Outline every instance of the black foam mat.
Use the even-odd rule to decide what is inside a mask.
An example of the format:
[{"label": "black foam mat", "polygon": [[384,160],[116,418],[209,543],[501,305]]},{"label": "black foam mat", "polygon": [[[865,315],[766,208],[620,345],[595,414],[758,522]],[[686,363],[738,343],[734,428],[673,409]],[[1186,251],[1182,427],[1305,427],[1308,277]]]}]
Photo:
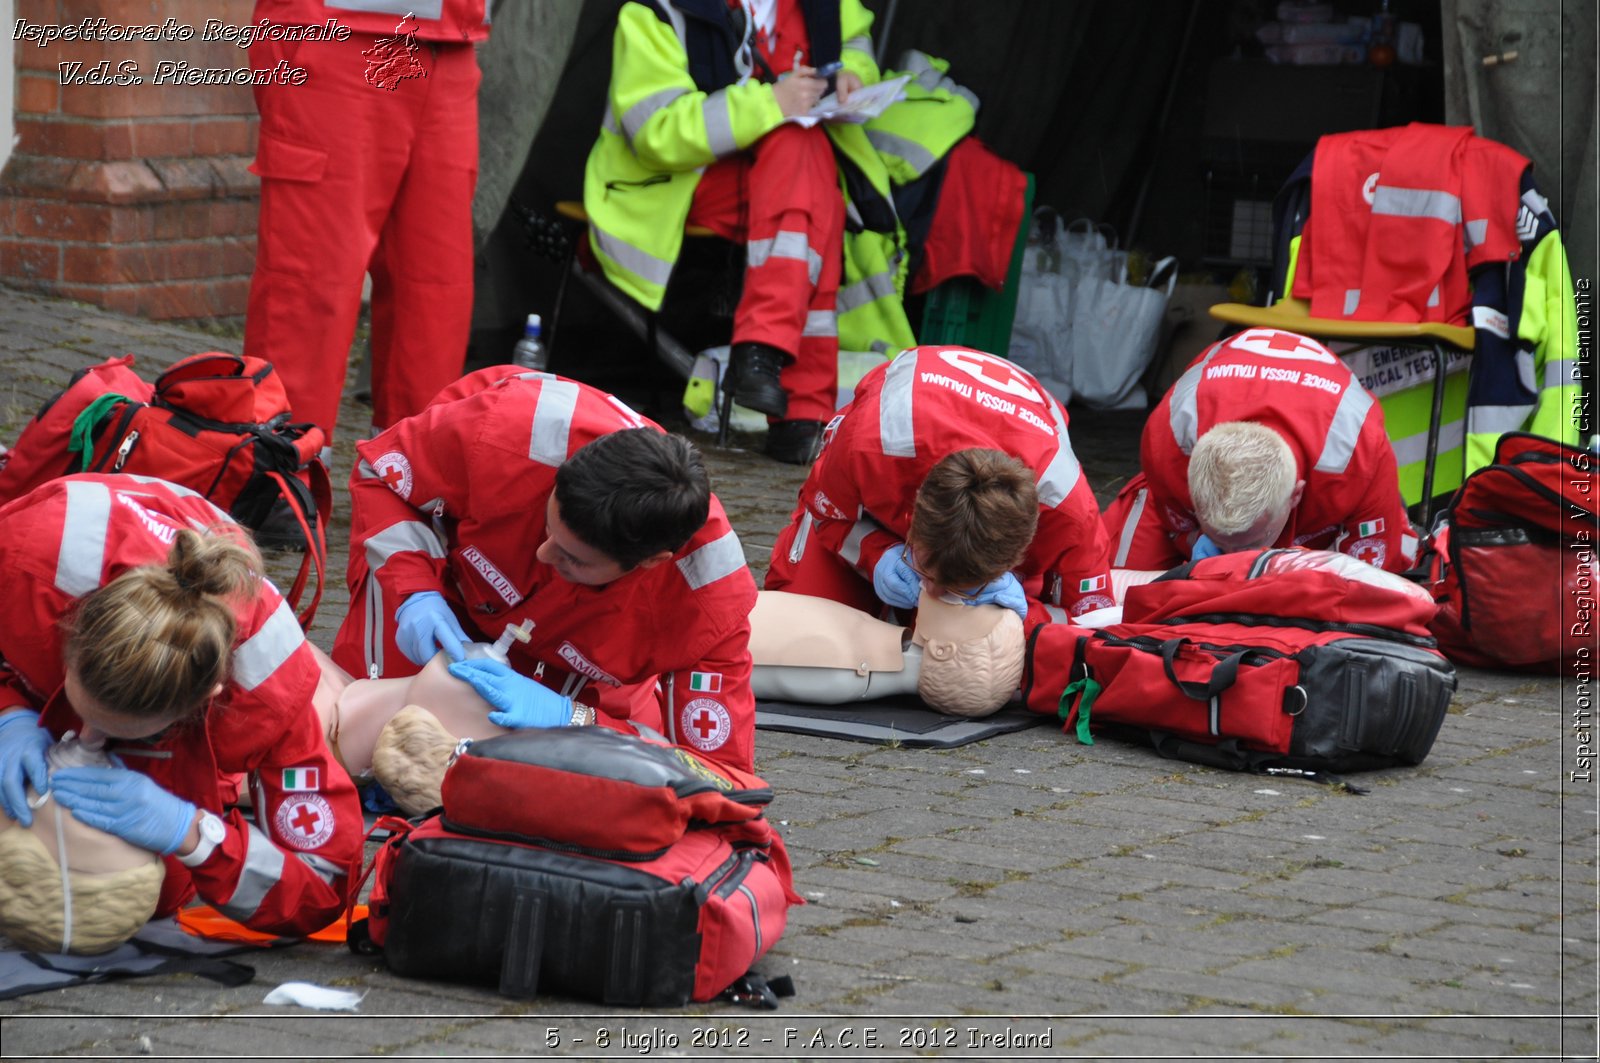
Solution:
[{"label": "black foam mat", "polygon": [[838,705],[823,705],[757,700],[756,728],[881,744],[897,743],[908,748],[951,748],[1055,720],[1051,717],[1026,710],[1020,702],[1013,702],[990,716],[979,718],[952,717],[932,710],[913,694]]}]

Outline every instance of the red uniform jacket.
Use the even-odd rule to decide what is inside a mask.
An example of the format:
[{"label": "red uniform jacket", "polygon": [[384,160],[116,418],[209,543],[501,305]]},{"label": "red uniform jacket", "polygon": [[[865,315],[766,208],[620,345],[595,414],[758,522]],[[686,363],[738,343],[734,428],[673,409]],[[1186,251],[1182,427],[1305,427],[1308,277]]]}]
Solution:
[{"label": "red uniform jacket", "polygon": [[[1070,446],[1065,409],[1028,373],[1004,359],[964,348],[931,346],[910,350],[869,373],[858,386],[853,400],[828,427],[825,446],[803,487],[790,526],[774,550],[774,570],[784,574],[809,548],[835,553],[868,583],[884,551],[907,536],[916,494],[931,468],[948,454],[973,447],[1003,450],[1037,473],[1040,513],[1037,531],[1017,574],[1030,596],[1029,627],[1113,604],[1108,579],[1108,542],[1092,491]],[[824,588],[809,588],[801,579],[782,589],[831,597]]]},{"label": "red uniform jacket", "polygon": [[[354,785],[328,749],[312,698],[321,671],[291,610],[271,584],[262,579],[258,597],[239,607],[237,637],[225,691],[208,705],[200,722],[174,726],[146,740],[111,740],[107,749],[172,792],[225,819],[227,837],[200,866],[189,869],[170,856],[157,914],[172,913],[195,894],[252,929],[299,936],[320,929],[339,916],[356,881],[363,852],[364,823]],[[0,571],[5,572],[12,606],[0,612],[0,705],[42,708],[41,722],[55,737],[84,726],[62,691],[64,638],[60,622],[77,600],[140,564],[164,563],[177,528],[211,526],[229,518],[189,490],[144,477],[84,475],[50,481],[0,510]],[[254,812],[225,809],[238,774],[248,774]]]},{"label": "red uniform jacket", "polygon": [[[546,508],[559,466],[583,445],[614,430],[655,426],[612,396],[574,381],[532,373],[507,377],[452,401],[441,401],[356,447],[362,460],[352,479],[351,610],[335,642],[334,658],[353,674],[395,676],[419,670],[393,644],[394,611],[413,592],[438,590],[455,608],[469,634],[475,629],[488,641],[529,617],[535,622],[530,642],[512,645],[512,666],[560,692],[600,708],[602,721],[631,718],[698,752],[747,771],[753,770],[754,698],[750,688],[749,615],[756,595],[741,544],[714,496],[708,521],[669,563],[632,571],[604,587],[569,583],[534,555],[546,536]],[[473,384],[504,374],[474,374]]]},{"label": "red uniform jacket", "polygon": [[1154,511],[1182,557],[1189,557],[1198,529],[1187,479],[1189,455],[1198,438],[1218,422],[1251,421],[1270,427],[1288,442],[1306,485],[1300,502],[1275,545],[1340,551],[1390,571],[1404,571],[1414,560],[1417,546],[1399,490],[1396,460],[1385,430],[1381,408],[1340,359],[1316,341],[1277,329],[1251,329],[1205,351],[1153,410],[1142,434],[1141,461]]}]

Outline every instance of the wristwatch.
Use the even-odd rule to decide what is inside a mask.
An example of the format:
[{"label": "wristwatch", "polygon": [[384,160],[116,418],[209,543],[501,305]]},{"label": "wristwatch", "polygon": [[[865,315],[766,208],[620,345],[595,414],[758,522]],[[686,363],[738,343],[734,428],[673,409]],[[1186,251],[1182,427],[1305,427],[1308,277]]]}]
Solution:
[{"label": "wristwatch", "polygon": [[596,710],[592,707],[574,702],[572,714],[567,726],[578,726],[591,725],[596,722]]},{"label": "wristwatch", "polygon": [[176,855],[176,859],[185,867],[197,867],[206,861],[226,836],[226,828],[224,822],[216,815],[208,811],[200,811],[198,826],[200,839],[194,850],[187,854]]}]

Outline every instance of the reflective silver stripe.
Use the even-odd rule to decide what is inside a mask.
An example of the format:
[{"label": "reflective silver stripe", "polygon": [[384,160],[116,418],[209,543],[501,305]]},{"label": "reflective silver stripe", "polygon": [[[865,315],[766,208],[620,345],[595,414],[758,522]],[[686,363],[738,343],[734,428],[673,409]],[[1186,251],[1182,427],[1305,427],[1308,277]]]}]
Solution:
[{"label": "reflective silver stripe", "polygon": [[1203,378],[1204,369],[1215,356],[1222,344],[1214,344],[1198,362],[1183,374],[1172,390],[1169,410],[1170,426],[1176,443],[1182,453],[1189,454],[1197,441],[1198,429],[1197,390]]},{"label": "reflective silver stripe", "polygon": [[808,312],[802,334],[809,337],[836,337],[838,333],[837,322],[837,314],[833,311],[820,310]]},{"label": "reflective silver stripe", "polygon": [[600,251],[625,269],[649,283],[665,287],[669,279],[673,266],[672,262],[657,257],[605,231],[591,222],[591,232]]},{"label": "reflective silver stripe", "polygon": [[368,678],[378,678],[383,674],[385,662],[385,635],[388,618],[383,607],[384,597],[381,584],[375,574],[369,573],[366,582],[367,586],[364,605],[365,613],[365,660],[368,670]]},{"label": "reflective silver stripe", "polygon": [[324,0],[324,7],[342,10],[393,14],[397,16],[405,16],[409,14],[419,19],[440,19],[443,9],[443,0]]},{"label": "reflective silver stripe", "polygon": [[1472,219],[1466,221],[1463,227],[1465,250],[1469,251],[1485,242],[1487,235],[1488,219]]},{"label": "reflective silver stripe", "polygon": [[922,145],[914,140],[882,130],[869,128],[866,132],[868,140],[879,153],[894,156],[905,160],[919,176],[924,173],[936,163],[936,157]]},{"label": "reflective silver stripe", "polygon": [[1440,303],[1440,288],[1436,285],[1430,293],[1425,305],[1428,307],[1437,307]]},{"label": "reflective silver stripe", "polygon": [[1462,219],[1461,203],[1459,197],[1446,191],[1435,189],[1414,189],[1380,185],[1375,188],[1371,214],[1435,219],[1453,225],[1459,225]]},{"label": "reflective silver stripe", "polygon": [[1121,568],[1127,566],[1127,561],[1136,532],[1148,500],[1148,488],[1140,488],[1136,493],[1135,498],[1122,529],[1115,555],[1111,563],[1112,567]]},{"label": "reflective silver stripe", "polygon": [[697,590],[734,573],[745,567],[747,563],[743,549],[735,532],[731,529],[720,537],[702,546],[676,562],[691,590]]},{"label": "reflective silver stripe", "polygon": [[880,272],[864,278],[838,291],[836,302],[837,313],[844,314],[874,302],[880,298],[897,295],[892,272]]},{"label": "reflective silver stripe", "polygon": [[803,556],[814,521],[813,515],[808,509],[803,515],[791,545],[788,556],[790,563],[798,563]]},{"label": "reflective silver stripe", "polygon": [[759,268],[773,257],[807,262],[808,280],[813,286],[818,282],[822,265],[821,255],[809,246],[805,232],[784,230],[769,238],[750,241],[747,245],[747,268]]},{"label": "reflective silver stripe", "polygon": [[1348,316],[1356,310],[1360,301],[1361,293],[1361,289],[1348,289],[1345,294],[1345,300],[1343,309],[1343,313]]},{"label": "reflective silver stripe", "polygon": [[232,657],[231,680],[246,691],[254,690],[269,678],[305,641],[305,635],[287,602],[280,600],[278,606],[258,630],[235,649]]},{"label": "reflective silver stripe", "polygon": [[1566,359],[1554,359],[1545,363],[1543,371],[1543,388],[1555,388],[1577,385],[1579,381],[1578,372],[1579,364],[1576,360]]},{"label": "reflective silver stripe", "polygon": [[1530,394],[1536,393],[1539,389],[1538,382],[1535,376],[1535,361],[1534,352],[1530,350],[1516,350],[1515,361],[1519,383],[1526,392]]},{"label": "reflective silver stripe", "polygon": [[916,457],[916,442],[914,434],[914,413],[913,390],[918,367],[916,354],[908,352],[890,363],[886,373],[879,401],[879,432],[882,451],[887,457]]},{"label": "reflective silver stripe", "polygon": [[865,538],[870,534],[881,529],[879,525],[869,517],[862,515],[855,523],[841,545],[840,558],[859,571],[861,570],[861,549]]},{"label": "reflective silver stripe", "polygon": [[1066,610],[1059,606],[1045,603],[1043,606],[1050,618],[1050,622],[1055,623],[1069,623],[1070,617]]},{"label": "reflective silver stripe", "polygon": [[1064,503],[1081,476],[1081,466],[1072,450],[1064,416],[1057,403],[1049,402],[1059,448],[1038,478],[1037,489],[1040,503],[1048,508],[1053,509]]},{"label": "reflective silver stripe", "polygon": [[1520,430],[1535,410],[1535,405],[1530,404],[1513,406],[1477,406],[1469,408],[1467,412],[1467,430],[1470,435],[1491,434],[1499,435],[1506,432]]},{"label": "reflective silver stripe", "polygon": [[958,96],[967,101],[975,112],[979,110],[981,105],[980,100],[976,93],[964,87],[946,79],[947,84],[945,86],[952,94]]},{"label": "reflective silver stripe", "polygon": [[362,458],[357,461],[356,472],[357,477],[364,480],[371,479],[377,479],[378,475],[375,470],[366,459]]},{"label": "reflective silver stripe", "polygon": [[142,484],[151,484],[158,485],[169,490],[172,494],[184,498],[204,501],[216,514],[219,520],[231,521],[231,517],[224,511],[211,502],[198,492],[180,484],[150,476],[134,474],[123,474],[129,479]]},{"label": "reflective silver stripe", "polygon": [[651,116],[689,91],[680,87],[671,87],[651,94],[634,103],[621,117],[621,124],[625,135],[631,144]]},{"label": "reflective silver stripe", "polygon": [[1315,465],[1315,471],[1338,474],[1346,470],[1354,452],[1365,420],[1375,400],[1360,384],[1353,380],[1341,398],[1325,437],[1324,448]]},{"label": "reflective silver stripe", "polygon": [[568,457],[571,429],[579,394],[578,384],[562,380],[546,380],[541,385],[530,429],[529,459],[551,467],[559,467]]},{"label": "reflective silver stripe", "polygon": [[[1409,436],[1393,439],[1391,443],[1398,465],[1402,467],[1423,462],[1426,456],[1427,432],[1423,431]],[[1465,438],[1465,424],[1460,418],[1441,425],[1438,447],[1438,453],[1442,455],[1462,446]]]},{"label": "reflective silver stripe", "polygon": [[623,133],[620,124],[617,120],[613,109],[608,105],[602,119],[602,131],[609,134],[622,137]]},{"label": "reflective silver stripe", "polygon": [[725,89],[720,89],[707,95],[702,104],[702,111],[708,146],[712,154],[718,158],[735,152],[740,149],[732,129],[729,105]]},{"label": "reflective silver stripe", "polygon": [[872,51],[870,38],[865,36],[857,36],[844,41],[842,45],[842,49],[852,49],[863,53],[869,56],[872,56]]},{"label": "reflective silver stripe", "polygon": [[305,864],[325,883],[331,885],[336,878],[342,878],[346,876],[346,872],[344,868],[327,859],[312,853],[296,853],[295,857]]},{"label": "reflective silver stripe", "polygon": [[111,505],[109,489],[104,484],[70,480],[66,485],[66,504],[55,581],[55,588],[72,597],[79,597],[100,587],[104,565]]},{"label": "reflective silver stripe", "polygon": [[434,558],[444,558],[446,554],[445,544],[429,526],[419,521],[403,521],[382,530],[369,538],[366,543],[366,554],[370,571],[374,574],[396,554],[411,551],[421,551]]},{"label": "reflective silver stripe", "polygon": [[1521,200],[1535,215],[1545,215],[1549,213],[1549,200],[1534,189],[1530,189],[1522,194]]},{"label": "reflective silver stripe", "polygon": [[[283,877],[284,855],[256,825],[246,827],[246,856],[232,896],[218,907],[223,913],[240,922],[246,922],[256,914],[267,894]],[[263,809],[259,814],[266,815]]]}]

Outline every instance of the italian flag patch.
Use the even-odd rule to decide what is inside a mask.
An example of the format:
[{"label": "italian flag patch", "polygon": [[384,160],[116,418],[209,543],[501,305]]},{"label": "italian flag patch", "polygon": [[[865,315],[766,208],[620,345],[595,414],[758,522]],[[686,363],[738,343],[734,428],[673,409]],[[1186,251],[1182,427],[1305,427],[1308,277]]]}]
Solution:
[{"label": "italian flag patch", "polygon": [[1103,575],[1093,577],[1081,580],[1079,584],[1079,594],[1103,590],[1106,585],[1106,577]]},{"label": "italian flag patch", "polygon": [[695,692],[712,693],[720,693],[722,686],[722,673],[692,672],[690,678],[690,690]]},{"label": "italian flag patch", "polygon": [[320,773],[318,767],[297,767],[284,769],[282,773],[282,791],[316,791],[320,789]]},{"label": "italian flag patch", "polygon": [[1385,526],[1385,521],[1381,518],[1370,521],[1365,521],[1358,524],[1357,531],[1358,537],[1366,537],[1380,534],[1384,532]]}]

